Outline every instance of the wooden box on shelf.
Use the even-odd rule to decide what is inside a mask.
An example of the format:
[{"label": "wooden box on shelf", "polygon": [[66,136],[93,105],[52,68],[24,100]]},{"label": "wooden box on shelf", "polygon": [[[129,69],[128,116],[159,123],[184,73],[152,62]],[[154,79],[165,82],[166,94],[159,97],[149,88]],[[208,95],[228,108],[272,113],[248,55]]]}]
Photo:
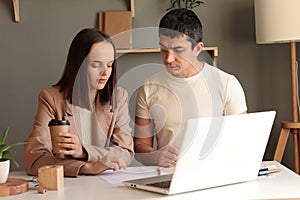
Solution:
[{"label": "wooden box on shelf", "polygon": [[99,29],[110,35],[117,49],[131,49],[132,47],[132,15],[131,11],[102,11],[104,12],[99,12]]}]

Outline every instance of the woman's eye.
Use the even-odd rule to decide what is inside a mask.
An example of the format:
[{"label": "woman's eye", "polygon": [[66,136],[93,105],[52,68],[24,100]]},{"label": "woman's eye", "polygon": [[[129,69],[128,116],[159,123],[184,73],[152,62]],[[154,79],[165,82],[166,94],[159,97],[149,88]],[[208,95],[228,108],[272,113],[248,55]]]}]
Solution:
[{"label": "woman's eye", "polygon": [[107,67],[110,68],[113,66],[113,62],[111,62],[107,64]]},{"label": "woman's eye", "polygon": [[94,62],[90,65],[94,68],[101,68],[102,65],[100,65],[102,64],[98,62]]},{"label": "woman's eye", "polygon": [[111,68],[113,66],[113,62],[106,63],[100,62],[91,62],[91,67],[96,69],[97,68],[101,69],[104,68]]},{"label": "woman's eye", "polygon": [[99,64],[95,63],[92,63],[92,67],[95,68],[99,67]]}]

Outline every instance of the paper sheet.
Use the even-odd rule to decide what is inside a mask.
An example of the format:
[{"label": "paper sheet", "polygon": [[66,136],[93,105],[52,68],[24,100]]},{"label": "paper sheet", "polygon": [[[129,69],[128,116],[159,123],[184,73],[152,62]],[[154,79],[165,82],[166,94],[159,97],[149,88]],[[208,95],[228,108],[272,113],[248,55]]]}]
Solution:
[{"label": "paper sheet", "polygon": [[260,169],[267,168],[270,170],[272,169],[276,169],[277,168],[275,164],[272,164],[273,161],[263,161],[261,164]]},{"label": "paper sheet", "polygon": [[[142,178],[157,176],[159,175],[158,172],[157,167],[149,166],[140,166],[138,167],[129,167],[125,170],[116,171],[110,170],[108,170],[102,173],[102,174],[98,176],[111,184],[119,184],[123,182],[124,181]],[[173,169],[168,169],[170,170],[160,170],[161,173],[159,174],[162,175],[169,174],[173,172]]]}]

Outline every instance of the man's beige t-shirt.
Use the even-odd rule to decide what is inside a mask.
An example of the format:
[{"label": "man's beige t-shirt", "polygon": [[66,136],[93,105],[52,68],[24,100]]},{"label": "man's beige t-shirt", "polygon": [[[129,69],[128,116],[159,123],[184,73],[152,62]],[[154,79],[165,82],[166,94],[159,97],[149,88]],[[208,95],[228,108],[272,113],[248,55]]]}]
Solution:
[{"label": "man's beige t-shirt", "polygon": [[[154,132],[157,142],[157,149],[161,148],[169,144],[179,148],[187,121],[187,119],[201,117],[206,117],[239,114],[247,110],[245,95],[243,90],[238,80],[232,75],[231,75],[205,63],[204,68],[197,74],[192,77],[186,78],[178,78],[170,74],[165,70],[159,72],[151,77],[139,90],[136,103],[136,116],[145,119],[151,119],[154,124]],[[145,133],[136,133],[135,137],[149,137],[153,135],[142,135]]]}]

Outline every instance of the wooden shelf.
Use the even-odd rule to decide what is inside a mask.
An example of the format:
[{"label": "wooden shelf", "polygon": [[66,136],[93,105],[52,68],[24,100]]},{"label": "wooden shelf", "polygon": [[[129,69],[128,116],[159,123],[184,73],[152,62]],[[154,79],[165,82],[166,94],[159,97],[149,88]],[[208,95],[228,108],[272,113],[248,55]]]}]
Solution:
[{"label": "wooden shelf", "polygon": [[[20,18],[19,5],[19,0],[12,0],[13,4],[14,14],[15,22],[20,22]],[[135,16],[135,13],[134,0],[130,0],[130,9],[132,13],[132,18],[136,17]]]},{"label": "wooden shelf", "polygon": [[135,0],[130,0],[130,9],[132,13],[132,18],[136,17],[135,16]]},{"label": "wooden shelf", "polygon": [[143,48],[141,49],[117,49],[117,53],[153,53],[160,52],[160,49],[158,48]]},{"label": "wooden shelf", "polygon": [[[132,53],[156,53],[160,52],[160,48],[143,48],[139,49],[117,49],[117,53],[123,54]],[[213,63],[216,67],[217,63],[218,51],[218,47],[204,47],[204,50],[208,52],[212,58],[213,59]]]},{"label": "wooden shelf", "polygon": [[13,2],[14,14],[15,22],[19,22],[20,21],[19,8],[19,0],[12,0]]}]

